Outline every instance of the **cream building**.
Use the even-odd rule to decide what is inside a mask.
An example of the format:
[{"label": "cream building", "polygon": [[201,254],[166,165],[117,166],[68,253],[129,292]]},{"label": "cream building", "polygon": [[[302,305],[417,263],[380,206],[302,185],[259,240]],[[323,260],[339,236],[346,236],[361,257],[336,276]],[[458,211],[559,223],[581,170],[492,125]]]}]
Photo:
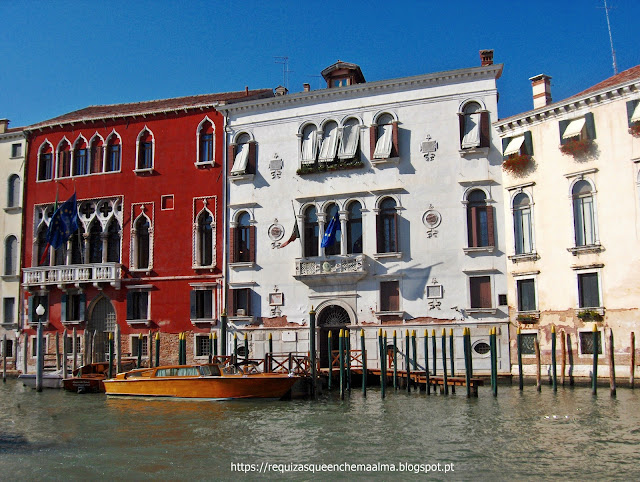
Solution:
[{"label": "cream building", "polygon": [[0,119],[0,160],[3,190],[4,194],[0,201],[2,208],[0,212],[0,230],[2,241],[0,248],[0,258],[2,262],[2,272],[0,284],[1,313],[0,324],[0,346],[3,336],[7,337],[8,368],[14,368],[13,364],[17,350],[16,344],[20,307],[20,256],[22,233],[22,192],[24,164],[27,146],[26,140],[22,128],[8,128],[8,119]]},{"label": "cream building", "polygon": [[[471,327],[475,370],[489,371],[489,328],[498,327],[499,371],[509,373],[509,361],[505,242],[504,238],[500,140],[490,125],[497,117],[497,81],[503,65],[493,65],[493,51],[481,51],[481,66],[398,79],[367,82],[359,66],[339,61],[322,71],[328,87],[291,94],[279,87],[274,98],[217,107],[226,116],[228,191],[227,309],[231,333],[249,334],[250,356],[262,357],[267,347],[267,334],[272,333],[274,352],[307,352],[309,348],[309,312],[313,306],[317,316],[317,344],[324,367],[328,362],[328,335],[331,331],[335,349],[340,328],[350,328],[352,348],[360,348],[359,331],[364,328],[370,366],[378,365],[377,330],[383,327],[390,343],[396,330],[399,348],[405,353],[405,331],[417,330],[419,367],[424,364],[424,330],[437,333],[438,372],[442,373],[441,332],[454,330],[456,370],[463,370],[462,327]],[[336,243],[322,247],[322,237],[332,223],[337,226]],[[295,221],[301,237],[282,247],[292,236]]]},{"label": "cream building", "polygon": [[[638,255],[640,236],[640,137],[640,65],[614,76],[568,99],[551,103],[550,76],[540,75],[532,78],[535,109],[494,123],[503,140],[505,167],[503,182],[505,204],[509,315],[512,326],[520,327],[523,334],[524,364],[533,364],[534,339],[539,338],[544,363],[550,363],[552,324],[557,328],[558,372],[561,368],[563,338],[566,345],[566,375],[588,376],[591,371],[594,350],[592,330],[595,324],[599,333],[599,363],[605,365],[610,347],[602,343],[612,330],[614,337],[614,351],[619,374],[629,374],[630,334],[640,328],[640,259]],[[517,364],[515,330],[511,330],[512,364]],[[608,376],[607,367],[603,366],[598,375]],[[525,373],[534,373],[533,365],[525,366]]]}]

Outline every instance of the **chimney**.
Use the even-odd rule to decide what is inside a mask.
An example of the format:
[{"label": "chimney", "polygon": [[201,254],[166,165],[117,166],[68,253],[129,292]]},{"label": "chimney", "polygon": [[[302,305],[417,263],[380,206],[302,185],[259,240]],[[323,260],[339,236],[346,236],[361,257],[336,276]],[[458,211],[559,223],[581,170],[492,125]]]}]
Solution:
[{"label": "chimney", "polygon": [[6,133],[9,122],[9,119],[0,119],[0,134],[5,133]]},{"label": "chimney", "polygon": [[308,83],[304,83],[303,86],[303,92],[310,92],[310,84]]},{"label": "chimney", "polygon": [[279,85],[281,86],[276,87],[275,90],[275,95],[278,96],[283,96],[288,94],[288,89],[286,89],[286,87]]},{"label": "chimney", "polygon": [[488,66],[493,65],[493,58],[494,52],[491,48],[490,50],[480,50],[479,52],[481,60],[481,66]]},{"label": "chimney", "polygon": [[534,109],[546,106],[552,102],[550,86],[551,77],[543,74],[538,75],[530,78],[532,84],[533,98],[533,105]]}]

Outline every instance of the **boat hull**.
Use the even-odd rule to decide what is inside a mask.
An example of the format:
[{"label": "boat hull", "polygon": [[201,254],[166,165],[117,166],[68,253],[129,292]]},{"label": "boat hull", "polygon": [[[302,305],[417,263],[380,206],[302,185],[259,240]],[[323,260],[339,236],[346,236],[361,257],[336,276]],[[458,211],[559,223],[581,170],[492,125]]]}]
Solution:
[{"label": "boat hull", "polygon": [[83,393],[96,393],[105,392],[104,384],[103,383],[104,377],[99,378],[97,377],[92,378],[84,377],[75,377],[71,378],[63,379],[63,388],[68,391]]},{"label": "boat hull", "polygon": [[[42,387],[45,388],[57,389],[62,388],[62,376],[58,374],[44,374],[42,378]],[[18,380],[22,382],[24,385],[36,389],[36,374],[23,374],[18,376]]]},{"label": "boat hull", "polygon": [[194,377],[187,378],[173,377],[140,379],[112,379],[103,381],[107,395],[119,396],[161,397],[224,400],[233,399],[262,398],[279,399],[286,395],[299,378],[285,375],[268,373],[248,376]]}]

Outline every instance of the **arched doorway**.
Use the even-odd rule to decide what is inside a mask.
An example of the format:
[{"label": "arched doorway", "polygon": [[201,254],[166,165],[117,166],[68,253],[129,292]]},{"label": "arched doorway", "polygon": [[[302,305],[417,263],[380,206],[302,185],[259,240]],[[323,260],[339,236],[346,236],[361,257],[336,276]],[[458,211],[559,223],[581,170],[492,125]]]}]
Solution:
[{"label": "arched doorway", "polygon": [[92,334],[95,333],[94,343],[95,349],[94,357],[95,361],[105,361],[108,350],[108,332],[115,332],[116,320],[116,314],[112,304],[108,298],[101,296],[94,304],[90,312],[87,328]]},{"label": "arched doorway", "polygon": [[328,334],[331,331],[332,345],[331,350],[339,350],[339,331],[351,323],[350,317],[347,311],[342,306],[336,305],[330,305],[322,309],[318,317],[319,335],[320,366],[323,368],[328,368],[330,363],[329,357]]}]

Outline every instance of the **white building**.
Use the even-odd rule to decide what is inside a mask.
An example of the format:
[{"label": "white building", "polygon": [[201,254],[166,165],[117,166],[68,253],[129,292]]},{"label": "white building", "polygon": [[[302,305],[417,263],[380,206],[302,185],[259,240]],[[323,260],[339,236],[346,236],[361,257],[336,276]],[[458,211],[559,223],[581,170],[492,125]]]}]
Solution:
[{"label": "white building", "polygon": [[18,326],[20,303],[20,257],[22,234],[22,189],[26,145],[26,140],[22,128],[8,128],[8,119],[0,119],[0,162],[4,192],[4,196],[1,202],[2,206],[0,210],[0,230],[2,241],[0,248],[0,258],[2,262],[2,273],[0,283],[0,299],[2,300],[0,324],[0,352],[3,336],[7,336],[7,347],[8,367],[13,368],[12,360],[16,353],[16,335]]},{"label": "white building", "polygon": [[[637,254],[640,237],[640,66],[636,66],[565,100],[551,103],[550,77],[543,75],[532,77],[535,109],[494,123],[503,140],[505,164],[511,171],[505,170],[504,187],[510,319],[523,330],[524,364],[533,364],[533,342],[538,337],[544,363],[550,363],[552,325],[556,326],[558,362],[560,366],[562,333],[566,344],[566,374],[589,376],[592,367],[594,322],[599,334],[600,363],[606,365],[609,347],[602,344],[613,329],[616,364],[620,374],[629,373],[630,333],[638,330],[640,315],[640,259]],[[512,332],[512,361],[516,364],[516,332]],[[607,367],[603,366],[598,375],[608,376]]]},{"label": "white building", "polygon": [[[490,327],[498,327],[500,372],[509,372],[506,265],[501,178],[501,149],[490,123],[497,119],[497,81],[503,65],[493,65],[493,51],[481,51],[482,66],[398,79],[368,82],[357,65],[339,61],[322,72],[328,88],[312,91],[306,83],[303,92],[290,95],[281,87],[273,98],[218,107],[226,115],[228,191],[227,309],[231,331],[249,332],[251,357],[261,357],[267,348],[267,332],[273,333],[273,352],[307,352],[309,348],[308,314],[313,306],[317,314],[317,344],[324,367],[327,362],[327,336],[330,331],[336,345],[339,328],[350,328],[352,349],[360,348],[358,332],[365,328],[370,366],[377,366],[377,330],[383,327],[390,341],[397,330],[399,348],[404,352],[404,332],[417,330],[419,366],[424,366],[423,330],[438,334],[438,370],[441,374],[440,336],[443,328],[455,330],[457,370],[463,370],[462,328],[471,327],[475,370],[489,370],[488,335]],[[335,216],[338,228],[335,244],[322,248],[322,237]],[[291,236],[296,221],[301,238],[281,247]]]}]

